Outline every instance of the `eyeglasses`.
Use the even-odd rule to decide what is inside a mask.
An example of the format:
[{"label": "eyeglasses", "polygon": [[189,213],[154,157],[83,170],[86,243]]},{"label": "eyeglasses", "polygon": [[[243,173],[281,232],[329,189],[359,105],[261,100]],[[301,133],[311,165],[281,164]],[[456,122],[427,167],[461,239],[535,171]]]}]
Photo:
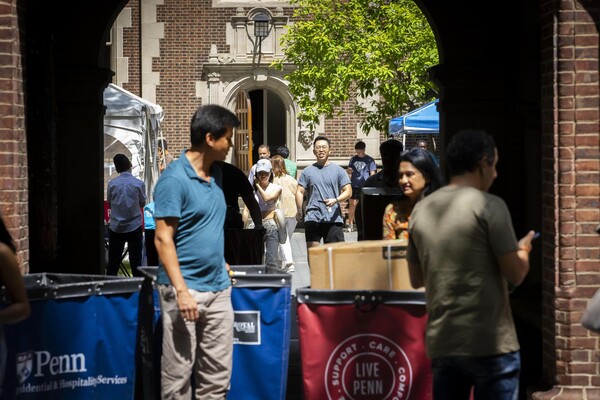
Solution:
[{"label": "eyeglasses", "polygon": [[315,146],[314,149],[317,150],[326,150],[330,147],[327,145],[323,145],[321,146]]}]

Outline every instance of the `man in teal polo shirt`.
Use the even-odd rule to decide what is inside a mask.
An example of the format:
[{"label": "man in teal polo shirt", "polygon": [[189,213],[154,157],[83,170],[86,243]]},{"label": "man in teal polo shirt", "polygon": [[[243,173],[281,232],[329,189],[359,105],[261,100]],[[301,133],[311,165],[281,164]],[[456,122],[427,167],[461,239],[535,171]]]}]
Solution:
[{"label": "man in teal polo shirt", "polygon": [[[161,365],[161,399],[195,398],[202,399],[225,399],[229,386],[232,366],[233,346],[233,311],[231,303],[231,285],[224,256],[224,224],[226,212],[226,202],[222,191],[216,183],[220,178],[221,170],[214,162],[224,160],[232,144],[233,129],[239,125],[237,117],[227,109],[212,104],[198,108],[191,121],[191,147],[187,150],[164,171],[157,183],[154,194],[155,204],[156,236],[155,241],[160,260],[157,278],[161,301],[163,328],[163,339]],[[191,383],[189,379],[194,372],[195,396],[191,396]]]}]

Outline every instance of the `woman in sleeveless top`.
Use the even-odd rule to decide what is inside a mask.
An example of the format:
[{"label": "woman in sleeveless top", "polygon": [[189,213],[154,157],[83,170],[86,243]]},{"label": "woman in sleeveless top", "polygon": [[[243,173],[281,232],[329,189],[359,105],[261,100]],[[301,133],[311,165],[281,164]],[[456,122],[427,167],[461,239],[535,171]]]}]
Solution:
[{"label": "woman in sleeveless top", "polygon": [[275,219],[275,209],[282,192],[281,186],[272,183],[273,179],[272,167],[271,162],[267,159],[262,159],[257,162],[256,167],[254,180],[255,196],[261,210],[263,227],[265,228],[265,265],[279,268],[279,263],[278,251],[279,247],[278,228]]}]

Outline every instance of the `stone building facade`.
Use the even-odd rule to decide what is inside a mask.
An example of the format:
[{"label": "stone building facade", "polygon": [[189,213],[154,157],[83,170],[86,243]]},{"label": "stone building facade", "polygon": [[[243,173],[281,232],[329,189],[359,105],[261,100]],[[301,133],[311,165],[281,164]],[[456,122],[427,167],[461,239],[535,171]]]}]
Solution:
[{"label": "stone building facade", "polygon": [[[367,153],[377,156],[380,139],[386,134],[366,134],[359,127],[359,117],[347,106],[343,117],[324,121],[312,132],[299,122],[298,109],[289,91],[284,77],[291,69],[287,65],[282,72],[269,67],[274,60],[284,58],[280,41],[292,19],[293,9],[284,1],[237,1],[221,0],[183,1],[176,4],[153,0],[131,0],[121,12],[112,30],[112,64],[115,72],[114,83],[162,106],[165,110],[163,133],[174,153],[179,154],[189,143],[189,118],[200,104],[220,104],[234,111],[238,105],[238,93],[243,92],[250,99],[253,111],[253,147],[266,143],[273,149],[280,145],[287,145],[290,150],[290,158],[302,166],[315,160],[310,145],[315,135],[326,134],[333,141],[333,159],[343,165],[354,153],[354,142],[359,139],[367,142]],[[269,32],[266,38],[259,40],[254,35],[254,20],[260,13],[269,19]],[[235,163],[236,146],[230,156]]]}]

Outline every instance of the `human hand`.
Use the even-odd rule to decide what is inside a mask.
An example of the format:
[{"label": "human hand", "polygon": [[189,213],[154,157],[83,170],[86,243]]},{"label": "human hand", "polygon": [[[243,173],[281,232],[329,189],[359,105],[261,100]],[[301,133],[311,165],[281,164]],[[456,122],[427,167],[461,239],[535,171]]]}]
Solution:
[{"label": "human hand", "polygon": [[302,222],[303,215],[302,210],[299,209],[296,214],[296,220],[300,222],[301,220]]},{"label": "human hand", "polygon": [[180,311],[185,322],[186,321],[196,321],[199,317],[197,306],[196,302],[191,295],[188,290],[177,292],[177,303]]},{"label": "human hand", "polygon": [[518,241],[518,246],[519,250],[524,250],[528,252],[528,253],[531,252],[532,248],[532,240],[536,237],[536,232],[532,230],[530,230],[525,236]]}]

